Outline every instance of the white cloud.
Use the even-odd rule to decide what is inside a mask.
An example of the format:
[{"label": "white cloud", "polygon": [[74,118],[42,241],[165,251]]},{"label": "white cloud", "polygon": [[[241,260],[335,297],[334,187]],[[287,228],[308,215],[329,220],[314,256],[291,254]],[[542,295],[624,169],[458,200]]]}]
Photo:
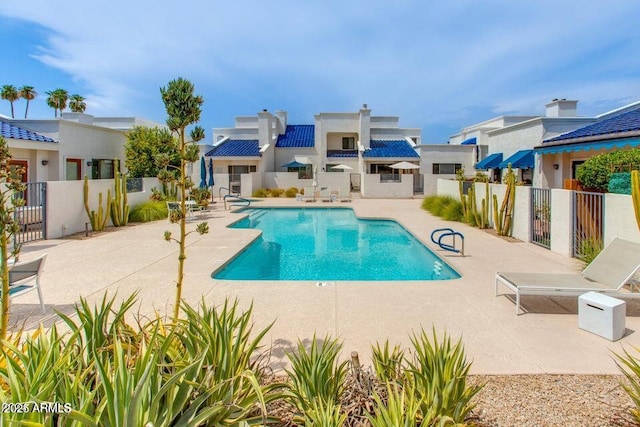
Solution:
[{"label": "white cloud", "polygon": [[[148,102],[155,101],[155,109],[161,108],[157,88],[180,74],[195,81],[215,104],[211,110],[232,116],[253,111],[224,111],[223,103],[262,109],[259,105],[286,99],[295,105],[273,105],[309,118],[321,108],[334,110],[357,109],[364,101],[370,104],[376,114],[399,114],[405,126],[437,125],[437,121],[458,122],[461,127],[503,112],[523,114],[541,113],[544,103],[553,97],[579,97],[587,105],[628,98],[630,90],[637,89],[638,74],[629,75],[629,69],[639,70],[638,39],[628,36],[635,33],[634,17],[639,15],[640,5],[635,0],[588,4],[572,1],[459,1],[440,4],[419,1],[305,2],[291,0],[231,2],[199,0],[148,3],[117,0],[88,2],[69,0],[64,2],[5,0],[0,6],[0,14],[35,22],[52,31],[42,50],[30,53],[45,64],[63,71],[89,87],[88,101],[96,113],[149,112]],[[220,99],[220,95],[234,96],[234,100]],[[228,123],[232,117],[216,117]]]}]

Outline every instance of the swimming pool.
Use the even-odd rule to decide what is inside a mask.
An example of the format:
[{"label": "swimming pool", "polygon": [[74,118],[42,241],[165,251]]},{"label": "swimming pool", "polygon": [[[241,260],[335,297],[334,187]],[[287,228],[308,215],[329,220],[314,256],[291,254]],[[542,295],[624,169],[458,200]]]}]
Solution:
[{"label": "swimming pool", "polygon": [[241,280],[347,280],[351,281],[412,280],[442,280],[460,278],[459,274],[395,221],[358,219],[351,208],[252,208],[241,211],[249,216],[229,226],[233,228],[256,228],[262,230],[262,235],[223,268],[211,274],[214,279]]}]

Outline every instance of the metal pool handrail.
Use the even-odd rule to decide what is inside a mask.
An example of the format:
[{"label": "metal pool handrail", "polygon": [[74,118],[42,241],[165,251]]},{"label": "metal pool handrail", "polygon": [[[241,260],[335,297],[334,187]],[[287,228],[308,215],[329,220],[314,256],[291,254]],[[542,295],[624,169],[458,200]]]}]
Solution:
[{"label": "metal pool handrail", "polygon": [[[432,231],[430,238],[433,243],[437,245],[444,250],[459,253],[464,257],[464,236],[461,232],[457,232],[450,228],[440,228]],[[443,244],[442,239],[450,236],[452,237],[452,244],[444,243]],[[456,237],[459,237],[461,240],[461,249],[456,249]],[[443,233],[439,235],[437,240],[433,237],[437,233]]]}]

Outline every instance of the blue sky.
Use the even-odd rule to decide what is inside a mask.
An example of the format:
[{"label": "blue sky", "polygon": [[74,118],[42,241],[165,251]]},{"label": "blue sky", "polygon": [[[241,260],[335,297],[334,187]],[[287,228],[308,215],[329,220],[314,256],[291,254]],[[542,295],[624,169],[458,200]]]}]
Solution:
[{"label": "blue sky", "polygon": [[[503,114],[544,114],[544,104],[555,98],[579,99],[578,115],[595,115],[640,99],[640,33],[637,29],[640,4],[637,0],[582,1],[552,0],[435,1],[407,0],[239,1],[195,0],[144,2],[115,0],[105,1],[3,0],[0,4],[0,45],[3,51],[0,69],[0,84],[33,85],[41,95],[30,106],[29,118],[52,118],[55,112],[45,105],[45,92],[59,87],[87,97],[87,113],[97,115],[133,115],[164,123],[165,113],[158,89],[177,76],[191,80],[205,100],[201,123],[211,138],[211,128],[232,126],[234,116],[281,109],[288,111],[290,124],[311,124],[315,113],[356,111],[366,102],[374,115],[398,115],[402,127],[420,127],[424,143],[442,143],[463,127]],[[10,115],[9,102],[1,101],[0,114]],[[16,104],[16,118],[24,115],[24,100]]]}]

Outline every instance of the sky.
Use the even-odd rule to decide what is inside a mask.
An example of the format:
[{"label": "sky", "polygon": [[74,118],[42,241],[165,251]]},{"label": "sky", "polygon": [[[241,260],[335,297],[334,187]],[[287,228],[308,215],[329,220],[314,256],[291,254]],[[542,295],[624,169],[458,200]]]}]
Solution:
[{"label": "sky", "polygon": [[[439,1],[407,0],[235,0],[130,1],[117,0],[1,0],[0,5],[0,85],[34,86],[39,95],[29,106],[29,118],[53,118],[55,111],[46,105],[46,92],[59,87],[86,97],[87,113],[97,116],[135,116],[164,123],[166,116],[159,89],[178,76],[191,80],[205,101],[200,123],[211,140],[213,127],[233,127],[235,116],[253,115],[262,110],[287,110],[290,124],[313,124],[313,115],[322,112],[357,112],[365,102],[375,115],[400,116],[400,127],[421,128],[423,143],[443,143],[464,127],[501,115],[544,115],[545,105],[554,98],[577,99],[579,116],[593,116],[640,100],[640,33],[637,29],[640,2],[636,0],[583,1],[579,0],[461,0]],[[15,102],[16,118],[24,116],[25,100]],[[9,101],[1,100],[0,114],[10,115]]]}]

